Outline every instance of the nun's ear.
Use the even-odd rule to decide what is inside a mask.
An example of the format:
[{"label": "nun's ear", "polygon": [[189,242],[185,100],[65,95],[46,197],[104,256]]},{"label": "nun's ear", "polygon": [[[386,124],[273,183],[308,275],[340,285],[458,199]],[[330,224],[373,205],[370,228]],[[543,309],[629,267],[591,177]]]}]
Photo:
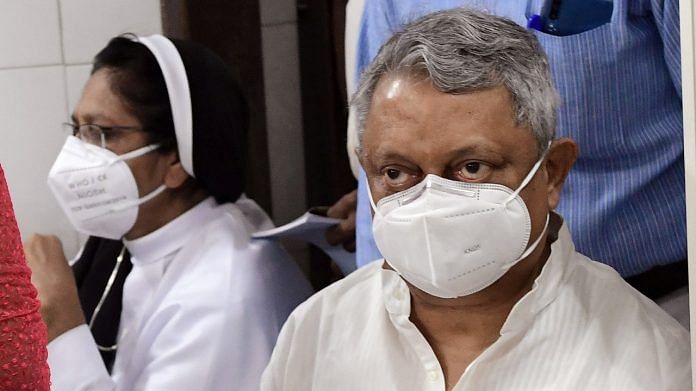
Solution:
[{"label": "nun's ear", "polygon": [[190,176],[184,169],[179,159],[175,159],[170,161],[164,176],[164,183],[167,188],[174,189],[178,188],[184,185]]}]

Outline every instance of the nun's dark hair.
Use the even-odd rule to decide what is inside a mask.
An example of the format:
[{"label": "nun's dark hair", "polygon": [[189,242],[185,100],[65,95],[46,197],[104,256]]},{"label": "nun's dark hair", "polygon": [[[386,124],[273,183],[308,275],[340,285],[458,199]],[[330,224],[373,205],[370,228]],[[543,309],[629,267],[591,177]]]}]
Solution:
[{"label": "nun's dark hair", "polygon": [[123,99],[126,106],[133,115],[140,121],[143,131],[148,134],[150,143],[161,143],[160,152],[170,152],[176,148],[176,140],[172,114],[166,84],[158,63],[150,51],[143,45],[132,40],[135,36],[119,36],[110,40],[107,46],[96,55],[93,63],[92,74],[105,68],[111,71],[110,79],[113,92]]},{"label": "nun's dark hair", "polygon": [[[244,156],[248,123],[248,109],[244,98],[227,65],[210,50],[194,42],[171,39],[179,52],[186,69],[192,103],[193,125],[193,168],[197,182],[211,194],[220,203],[236,201],[243,191],[244,177]],[[138,42],[134,35],[129,34],[112,38],[107,46],[95,56],[92,73],[105,68],[111,70],[111,88],[124,102],[134,116],[139,119],[151,143],[161,143],[159,151],[168,152],[176,149],[176,139],[170,103],[165,81],[157,60],[146,46]]]}]

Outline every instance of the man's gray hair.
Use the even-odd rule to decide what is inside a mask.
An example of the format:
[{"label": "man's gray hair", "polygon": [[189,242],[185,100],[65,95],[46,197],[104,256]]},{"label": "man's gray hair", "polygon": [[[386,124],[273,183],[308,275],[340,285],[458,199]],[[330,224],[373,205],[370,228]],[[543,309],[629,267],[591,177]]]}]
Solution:
[{"label": "man's gray hair", "polygon": [[351,101],[358,117],[359,142],[361,147],[366,119],[377,84],[384,75],[401,73],[423,77],[430,80],[434,88],[442,92],[452,94],[465,94],[504,85],[511,94],[517,125],[530,128],[537,140],[540,154],[554,137],[559,99],[551,78],[547,57],[534,35],[510,20],[469,9],[459,8],[429,14],[407,24],[384,44],[375,59],[362,74],[358,88]]}]

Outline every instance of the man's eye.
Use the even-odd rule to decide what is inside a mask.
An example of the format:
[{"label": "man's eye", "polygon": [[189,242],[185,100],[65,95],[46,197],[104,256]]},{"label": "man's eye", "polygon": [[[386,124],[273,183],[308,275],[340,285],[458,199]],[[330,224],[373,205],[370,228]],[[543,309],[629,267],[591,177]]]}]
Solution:
[{"label": "man's eye", "polygon": [[485,178],[489,174],[491,170],[490,166],[484,163],[478,162],[467,162],[459,169],[457,173],[460,179],[467,180],[477,180]]},{"label": "man's eye", "polygon": [[398,179],[401,174],[401,173],[399,170],[395,169],[388,169],[386,173],[387,173],[387,175],[390,179],[394,180]]},{"label": "man's eye", "polygon": [[409,175],[401,170],[397,168],[387,168],[383,173],[385,180],[388,185],[395,186],[402,185],[409,180]]},{"label": "man's eye", "polygon": [[473,162],[471,163],[466,163],[464,167],[466,171],[470,174],[476,174],[480,170],[481,164],[477,162]]}]

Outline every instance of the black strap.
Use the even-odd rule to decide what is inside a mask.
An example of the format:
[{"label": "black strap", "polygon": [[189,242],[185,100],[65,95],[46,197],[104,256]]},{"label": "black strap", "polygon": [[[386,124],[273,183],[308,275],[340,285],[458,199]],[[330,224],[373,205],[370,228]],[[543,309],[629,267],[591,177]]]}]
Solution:
[{"label": "black strap", "polygon": [[[79,297],[86,319],[88,323],[98,303],[101,298],[109,278],[115,267],[117,258],[123,249],[123,243],[118,240],[112,240],[94,237],[90,237],[87,241],[80,257],[73,266],[73,270],[77,284]],[[111,346],[116,344],[121,314],[123,290],[123,285],[132,268],[128,252],[124,251],[123,260],[110,291],[107,296],[92,326],[91,332],[99,346]],[[116,355],[116,351],[99,351],[110,373]]]}]

